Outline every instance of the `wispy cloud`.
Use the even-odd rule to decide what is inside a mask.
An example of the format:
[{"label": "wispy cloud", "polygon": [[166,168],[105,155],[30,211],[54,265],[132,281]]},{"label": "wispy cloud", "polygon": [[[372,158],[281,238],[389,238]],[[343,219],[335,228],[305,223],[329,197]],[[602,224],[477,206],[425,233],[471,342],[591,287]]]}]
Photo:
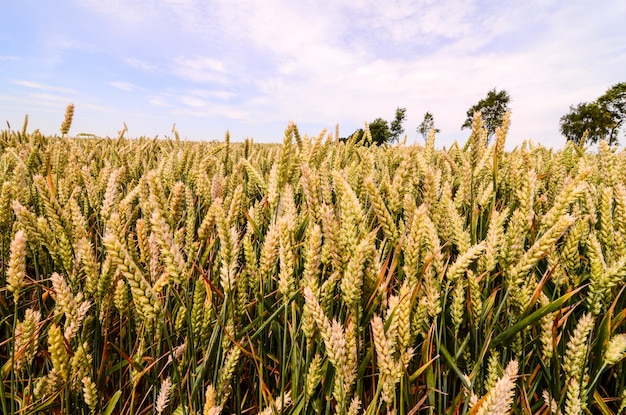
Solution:
[{"label": "wispy cloud", "polygon": [[161,62],[150,61],[135,57],[128,57],[124,59],[125,63],[133,68],[147,73],[173,76],[191,82],[204,84],[208,83],[227,84],[231,81],[231,76],[225,63],[218,59],[212,57],[200,56],[193,57],[177,56],[176,58]]},{"label": "wispy cloud", "polygon": [[193,82],[202,83],[212,83],[227,84],[230,80],[224,63],[217,59],[209,57],[202,57],[190,58],[179,56],[174,59],[171,65],[171,74]]},{"label": "wispy cloud", "polygon": [[149,72],[159,72],[160,68],[156,65],[152,63],[142,59],[134,57],[128,57],[124,59],[127,64],[133,68],[138,69],[142,71]]},{"label": "wispy cloud", "polygon": [[109,16],[119,22],[126,22],[132,24],[137,24],[154,17],[158,15],[159,11],[155,4],[150,1],[140,0],[80,0],[80,5],[101,14]]},{"label": "wispy cloud", "polygon": [[[556,0],[533,0],[503,3],[493,0],[338,0],[321,5],[318,0],[206,0],[75,0],[71,20],[94,22],[94,27],[115,27],[114,31],[91,30],[64,24],[48,27],[40,48],[49,62],[45,76],[31,78],[50,80],[70,88],[25,81],[12,82],[12,86],[66,98],[79,92],[102,98],[104,106],[120,108],[120,114],[143,112],[146,106],[159,118],[187,119],[199,125],[210,119],[217,130],[224,125],[254,128],[248,134],[260,134],[260,129],[281,131],[288,119],[326,128],[339,121],[345,134],[378,116],[392,118],[396,106],[407,107],[406,131],[412,138],[424,112],[433,112],[444,144],[467,136],[460,129],[466,110],[492,88],[506,89],[511,93],[513,110],[510,145],[532,136],[552,146],[564,142],[558,131],[558,120],[572,103],[594,99],[612,84],[624,81],[622,68],[626,66],[626,46],[622,40],[626,3],[620,0],[605,0],[600,8],[590,0],[563,2]],[[82,85],[55,65],[68,64],[69,55],[87,60],[86,54],[107,71],[85,71]],[[122,103],[105,102],[112,88],[133,93]],[[10,61],[17,52],[8,49],[0,61]],[[23,50],[40,50],[30,45]]]},{"label": "wispy cloud", "polygon": [[164,96],[160,95],[149,95],[147,98],[150,105],[151,105],[155,107],[165,108],[169,108],[173,107],[171,100]]},{"label": "wispy cloud", "polygon": [[[74,103],[78,109],[78,113],[86,110],[91,111],[97,111],[101,113],[111,113],[111,108],[93,102],[87,99],[75,96],[61,95],[53,93],[37,92],[32,92],[22,96],[18,96],[0,95],[0,102],[8,102],[24,104],[23,107],[28,110],[24,113],[31,113],[32,111],[59,112],[63,113],[67,104]],[[16,114],[21,116],[24,114]]]},{"label": "wispy cloud", "polygon": [[108,84],[116,88],[126,92],[133,92],[139,90],[140,90],[140,88],[132,83],[123,81],[112,81]]},{"label": "wispy cloud", "polygon": [[236,97],[236,93],[231,91],[223,90],[196,89],[188,89],[183,92],[191,95],[207,99],[213,100],[217,99],[219,100],[226,101],[232,99]]},{"label": "wispy cloud", "polygon": [[190,107],[201,108],[206,107],[207,103],[208,102],[200,98],[192,96],[181,96],[178,98],[180,102]]},{"label": "wispy cloud", "polygon": [[198,109],[203,109],[208,111],[201,113],[205,116],[210,114],[210,109],[215,108],[225,108],[229,107],[228,101],[236,96],[233,92],[221,90],[195,89],[185,89],[183,90],[173,90],[158,94],[150,94],[147,98],[149,103],[157,107],[165,107],[176,108],[180,111],[189,113],[198,114]]},{"label": "wispy cloud", "polygon": [[32,81],[22,80],[13,80],[12,82],[13,84],[28,88],[40,90],[51,91],[69,94],[74,94],[77,92],[70,88],[59,87],[51,85],[48,85]]},{"label": "wispy cloud", "polygon": [[58,95],[45,93],[34,93],[29,95],[31,99],[37,100],[43,104],[50,105],[54,105],[62,108],[65,104],[66,105],[75,101],[75,97]]},{"label": "wispy cloud", "polygon": [[65,63],[68,56],[75,52],[80,52],[84,53],[92,50],[94,47],[78,37],[68,34],[63,31],[51,31],[51,33],[47,34],[42,43],[42,52],[40,58],[40,63],[47,69],[59,67]]}]

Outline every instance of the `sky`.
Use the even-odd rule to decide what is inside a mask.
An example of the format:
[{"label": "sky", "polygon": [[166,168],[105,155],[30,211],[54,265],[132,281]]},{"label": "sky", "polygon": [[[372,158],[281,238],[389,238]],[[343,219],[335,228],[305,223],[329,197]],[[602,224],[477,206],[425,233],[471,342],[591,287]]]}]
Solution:
[{"label": "sky", "polygon": [[228,129],[232,141],[280,142],[290,119],[296,122],[301,133],[316,136],[324,129],[333,132],[337,123],[342,137],[378,117],[392,121],[397,107],[406,108],[405,132],[408,144],[422,139],[416,130],[426,111],[434,113],[438,147],[466,141],[470,131],[461,129],[468,109],[494,88],[508,91],[511,97],[511,126],[506,148],[513,148],[528,139],[549,147],[560,148],[565,142],[559,131],[559,118],[569,111],[569,106],[594,100],[615,84],[626,80],[626,2],[622,0],[506,0],[337,0],[324,2],[304,0],[3,0],[0,16],[0,122],[6,121],[15,129],[21,129],[26,113],[29,117],[29,132],[37,128],[44,134],[59,134],[66,105],[72,102],[76,108],[70,136],[85,133],[116,138],[126,123],[129,136],[171,137],[174,124],[181,137],[191,140],[222,140]]}]

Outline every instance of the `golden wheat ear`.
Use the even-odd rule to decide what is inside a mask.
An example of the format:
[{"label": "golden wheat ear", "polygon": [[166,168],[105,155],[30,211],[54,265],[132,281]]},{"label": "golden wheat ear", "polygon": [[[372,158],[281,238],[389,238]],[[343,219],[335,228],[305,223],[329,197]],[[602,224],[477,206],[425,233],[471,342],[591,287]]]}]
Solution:
[{"label": "golden wheat ear", "polygon": [[75,107],[73,103],[70,103],[66,108],[64,120],[61,126],[61,132],[62,136],[66,136],[69,132],[73,120],[74,112]]}]

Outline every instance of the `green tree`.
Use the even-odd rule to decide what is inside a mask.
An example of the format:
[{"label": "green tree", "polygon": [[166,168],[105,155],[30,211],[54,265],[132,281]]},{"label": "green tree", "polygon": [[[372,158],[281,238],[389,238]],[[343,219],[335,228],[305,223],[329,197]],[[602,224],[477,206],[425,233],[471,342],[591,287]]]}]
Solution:
[{"label": "green tree", "polygon": [[488,140],[495,132],[497,127],[499,127],[502,123],[505,113],[510,110],[509,106],[510,96],[506,90],[497,91],[495,88],[487,93],[486,98],[482,99],[476,104],[471,107],[466,113],[467,117],[461,128],[471,128],[473,117],[475,112],[480,112],[486,130],[488,134]]},{"label": "green tree", "polygon": [[389,125],[387,121],[379,117],[377,118],[369,124],[369,128],[373,143],[377,145],[381,145],[390,141],[392,136],[390,130]]},{"label": "green tree", "polygon": [[422,121],[417,128],[418,133],[423,136],[424,140],[427,139],[431,129],[435,129],[435,133],[439,133],[440,131],[439,129],[435,128],[434,117],[432,113],[426,112]]},{"label": "green tree", "polygon": [[359,128],[347,137],[343,137],[339,139],[340,141],[345,142],[353,138],[358,142],[359,140],[363,139],[364,132],[365,132],[363,128]]},{"label": "green tree", "polygon": [[406,116],[406,108],[401,108],[397,107],[395,114],[395,119],[391,122],[389,130],[390,132],[390,142],[398,142],[400,138],[400,135],[405,131],[402,125],[405,120]]},{"label": "green tree", "polygon": [[576,106],[570,106],[569,113],[561,117],[560,122],[561,133],[565,136],[568,141],[572,141],[580,145],[586,136],[586,142],[595,143],[600,140],[605,139],[611,144],[617,144],[620,130],[626,119],[626,83],[618,83],[610,88],[601,96],[596,101],[589,103],[581,103]]},{"label": "green tree", "polygon": [[[390,123],[386,120],[380,117],[377,118],[368,124],[373,144],[380,145],[387,143],[391,143],[399,140],[400,135],[405,131],[402,125],[405,120],[406,108],[396,108],[395,119]],[[347,138],[341,138],[340,140],[345,141],[356,135],[357,141],[363,137],[364,131],[363,129],[358,129]],[[365,144],[364,140],[361,144]]]},{"label": "green tree", "polygon": [[610,114],[604,108],[596,102],[590,103],[581,103],[576,106],[570,106],[570,112],[560,118],[560,127],[562,135],[564,135],[568,141],[572,141],[577,144],[584,144],[583,139],[591,143],[595,143],[599,140],[607,138],[610,134],[613,127]]},{"label": "green tree", "polygon": [[606,110],[610,114],[612,122],[611,128],[609,134],[609,142],[613,142],[617,143],[617,138],[620,130],[626,118],[626,81],[615,85],[608,89],[606,93],[597,100],[598,104]]}]

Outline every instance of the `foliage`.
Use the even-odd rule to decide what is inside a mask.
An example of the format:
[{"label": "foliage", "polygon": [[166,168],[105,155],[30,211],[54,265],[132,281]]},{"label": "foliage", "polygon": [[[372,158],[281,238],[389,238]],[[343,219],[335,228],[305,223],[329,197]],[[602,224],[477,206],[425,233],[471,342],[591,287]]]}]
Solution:
[{"label": "foliage", "polygon": [[626,82],[615,84],[609,90],[598,99],[598,103],[608,110],[614,117],[619,118],[622,123],[626,116]]},{"label": "foliage", "polygon": [[389,128],[389,123],[385,120],[379,117],[372,121],[368,126],[371,136],[372,142],[377,145],[381,145],[390,142],[392,138],[391,132]]},{"label": "foliage", "polygon": [[462,126],[461,129],[472,127],[474,113],[479,112],[484,123],[484,127],[487,132],[487,137],[488,141],[494,134],[497,128],[502,125],[505,113],[510,110],[509,106],[510,98],[511,100],[509,93],[505,90],[498,91],[494,88],[493,90],[489,91],[486,97],[468,109],[466,115],[467,117]]},{"label": "foliage", "polygon": [[568,140],[578,144],[584,144],[583,140],[593,143],[610,136],[614,126],[610,113],[602,106],[595,102],[591,103],[581,103],[576,106],[570,106],[570,112],[562,117],[560,123],[561,132]]},{"label": "foliage", "polygon": [[[390,123],[379,116],[368,125],[370,141],[367,140],[365,130],[361,129],[357,129],[350,137],[356,138],[358,143],[367,144],[375,144],[379,146],[384,144],[398,142],[400,135],[405,131],[402,125],[406,117],[405,113],[407,109],[397,107],[394,120]],[[341,141],[347,141],[347,138],[342,138]]]},{"label": "foliage", "polygon": [[626,120],[626,81],[612,86],[610,89],[597,100],[598,104],[608,112],[612,121],[612,125],[607,140],[611,143],[617,143],[617,139],[620,129]]},{"label": "foliage", "polygon": [[390,124],[390,129],[389,127],[390,135],[390,140],[393,144],[393,142],[399,142],[400,137],[404,130],[402,125],[406,118],[406,109],[397,107],[394,120]]},{"label": "foliage", "polygon": [[622,293],[626,274],[626,154],[602,142],[593,154],[572,143],[557,151],[525,143],[511,152],[503,151],[508,117],[491,145],[487,145],[477,117],[467,148],[456,143],[445,151],[434,148],[434,134],[425,146],[359,146],[357,139],[340,142],[335,135],[302,136],[294,124],[287,125],[283,145],[230,142],[212,143],[178,140],[47,137],[36,131],[0,131],[0,291],[0,404],[3,414],[74,413],[172,414],[267,413],[302,414],[355,414],[620,413],[625,404],[626,298]]},{"label": "foliage", "polygon": [[626,118],[626,83],[618,83],[610,88],[600,97],[596,101],[589,103],[581,103],[576,106],[570,106],[570,112],[562,117],[560,121],[561,133],[565,136],[567,140],[579,144],[585,144],[585,142],[596,143],[600,140],[606,139],[610,144],[617,144],[619,132]]},{"label": "foliage", "polygon": [[439,129],[435,128],[434,117],[432,113],[426,112],[424,116],[423,120],[417,128],[417,132],[426,140],[431,130],[434,130],[435,133],[439,133],[441,131]]}]

